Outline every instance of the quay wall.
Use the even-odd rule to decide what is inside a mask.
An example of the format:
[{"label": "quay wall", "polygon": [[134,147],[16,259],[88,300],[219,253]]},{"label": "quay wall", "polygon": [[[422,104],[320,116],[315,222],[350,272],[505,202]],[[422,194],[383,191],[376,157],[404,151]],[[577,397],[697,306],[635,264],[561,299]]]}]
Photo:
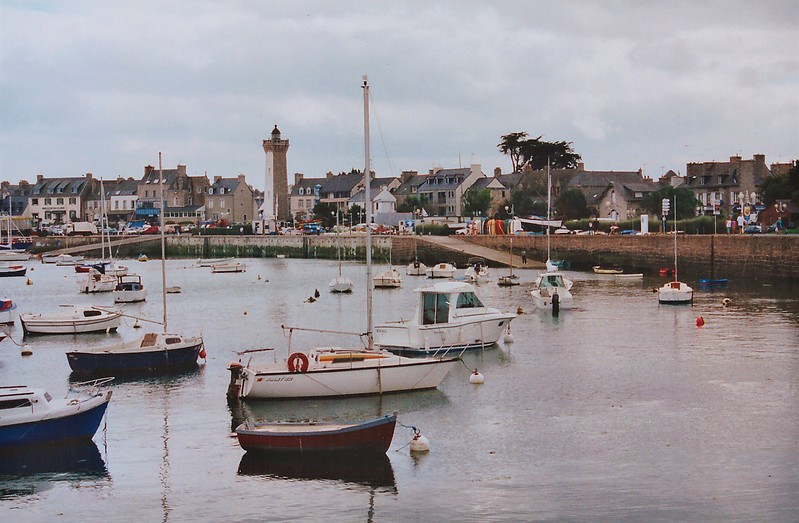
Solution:
[{"label": "quay wall", "polygon": [[[703,276],[728,277],[770,277],[799,279],[799,235],[678,235],[677,247],[680,268]],[[343,260],[365,260],[365,235],[275,236],[209,236],[169,235],[166,243],[167,257],[200,258],[231,257],[273,257],[279,255],[301,258],[337,259],[339,247]],[[568,260],[574,269],[590,270],[593,265],[622,265],[627,272],[653,272],[673,264],[674,252],[674,236],[654,234],[650,235],[554,235],[550,237],[552,259]],[[462,266],[471,255],[410,236],[373,236],[373,261],[378,264],[404,265],[416,258],[428,265],[448,260]],[[81,254],[100,257],[99,238],[85,237],[48,237],[37,240],[34,253],[56,249],[68,251],[94,244],[95,248]],[[513,236],[513,253],[518,257],[524,249],[530,261],[543,262],[546,258],[547,243],[546,236]],[[160,241],[151,241],[144,243],[114,244],[114,257],[135,257],[142,252],[152,258],[160,258]],[[457,237],[465,242],[505,252],[509,250],[509,236],[478,236]]]}]

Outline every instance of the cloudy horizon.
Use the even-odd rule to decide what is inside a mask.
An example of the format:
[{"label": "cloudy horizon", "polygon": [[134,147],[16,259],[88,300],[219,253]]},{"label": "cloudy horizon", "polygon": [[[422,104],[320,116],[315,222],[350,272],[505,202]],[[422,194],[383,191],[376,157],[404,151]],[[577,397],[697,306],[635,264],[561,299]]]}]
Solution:
[{"label": "cloudy horizon", "polygon": [[160,150],[165,168],[186,164],[190,175],[234,177],[242,172],[254,187],[263,189],[264,153],[261,145],[276,124],[290,144],[287,170],[311,177],[363,168],[362,74],[368,75],[372,93],[371,145],[372,167],[380,177],[399,176],[401,171],[479,165],[490,176],[496,166],[509,173],[511,161],[496,149],[502,135],[522,131],[546,141],[569,141],[589,170],[642,171],[654,180],[670,169],[684,174],[688,162],[727,161],[730,156],[764,154],[769,165],[799,159],[799,3],[774,0],[754,4],[742,1],[674,2],[595,1],[571,2],[384,2],[183,2],[69,2],[0,0],[1,180],[35,180],[37,175],[72,178],[91,171],[96,178],[142,177],[145,165],[157,165]]}]

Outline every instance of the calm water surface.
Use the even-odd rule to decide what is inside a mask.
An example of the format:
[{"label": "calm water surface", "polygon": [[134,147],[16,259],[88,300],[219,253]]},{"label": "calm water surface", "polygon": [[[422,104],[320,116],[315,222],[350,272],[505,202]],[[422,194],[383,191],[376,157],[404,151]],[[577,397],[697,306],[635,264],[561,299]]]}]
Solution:
[{"label": "calm water surface", "polygon": [[[90,446],[40,455],[3,455],[0,467],[0,521],[505,521],[554,520],[585,521],[654,520],[796,521],[799,516],[799,297],[796,286],[761,281],[733,282],[727,290],[696,293],[693,306],[659,306],[652,289],[662,281],[657,277],[627,283],[588,273],[567,272],[575,281],[576,310],[562,311],[558,318],[533,311],[528,298],[534,271],[518,271],[525,285],[509,289],[486,283],[478,291],[484,302],[508,311],[521,307],[527,312],[511,324],[516,343],[466,355],[438,390],[369,398],[228,404],[225,394],[229,376],[226,367],[238,350],[273,347],[282,359],[288,345],[280,324],[357,331],[365,330],[365,265],[346,264],[343,272],[357,283],[353,295],[331,295],[326,284],[338,271],[336,262],[286,259],[247,260],[247,273],[214,275],[184,259],[168,261],[168,285],[181,285],[183,293],[168,296],[169,330],[204,336],[209,361],[196,371],[176,377],[116,381],[105,423]],[[413,431],[398,425],[388,457],[363,463],[290,461],[268,462],[246,456],[230,433],[244,417],[282,420],[371,418],[397,411],[403,425],[418,427],[432,444],[429,455],[411,455],[407,446]],[[129,319],[118,334],[38,337],[24,341],[34,354],[25,358],[9,339],[0,344],[0,383],[42,386],[59,395],[65,394],[71,379],[65,352],[77,346],[102,344],[139,335]],[[79,295],[73,268],[34,263],[29,286],[21,278],[0,279],[0,295],[14,298],[21,312],[48,312],[61,303],[112,304],[111,295]],[[406,277],[402,289],[374,291],[375,322],[410,315],[421,277]],[[160,262],[128,262],[149,288],[148,302],[125,307],[131,313],[158,320],[161,316]],[[346,345],[358,340],[311,333],[294,335],[293,349],[313,344]],[[486,375],[484,386],[470,385],[468,365]],[[15,341],[22,342],[19,325],[9,330]],[[317,288],[322,296],[314,303],[304,302]],[[698,329],[698,315],[707,323]]]}]

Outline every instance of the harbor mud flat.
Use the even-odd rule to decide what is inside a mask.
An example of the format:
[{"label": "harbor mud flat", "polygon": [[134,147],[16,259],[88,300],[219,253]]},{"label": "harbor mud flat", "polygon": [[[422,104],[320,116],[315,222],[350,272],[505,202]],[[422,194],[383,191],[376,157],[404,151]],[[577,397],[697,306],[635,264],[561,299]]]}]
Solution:
[{"label": "harbor mud flat", "polygon": [[[339,273],[338,261],[332,259],[246,258],[247,272],[219,275],[187,258],[167,260],[167,282],[182,292],[168,295],[169,330],[204,337],[208,360],[198,368],[171,376],[117,378],[105,418],[91,444],[46,459],[0,460],[0,521],[85,521],[100,513],[104,521],[188,521],[306,520],[321,521],[530,521],[534,520],[605,521],[695,521],[700,520],[793,521],[799,511],[799,338],[799,292],[790,282],[778,285],[759,280],[731,278],[725,289],[697,289],[691,306],[659,306],[653,290],[665,281],[655,274],[628,282],[588,271],[564,271],[574,282],[574,307],[555,316],[532,310],[530,287],[538,271],[513,267],[522,285],[502,288],[494,281],[477,286],[481,301],[500,310],[525,312],[512,322],[513,343],[467,353],[436,390],[330,400],[228,401],[229,364],[240,350],[265,348],[266,361],[285,358],[289,349],[280,324],[359,332],[365,330],[365,265],[346,260],[341,271],[356,283],[352,294],[329,294],[326,284]],[[264,460],[244,452],[230,432],[244,420],[280,421],[373,419],[399,412],[393,442],[384,457],[352,461]],[[0,328],[11,337],[0,343],[0,384],[40,386],[62,396],[74,380],[65,355],[69,350],[135,338],[153,327],[126,317],[115,333],[23,338],[19,324]],[[114,306],[111,294],[80,295],[73,268],[33,263],[27,278],[5,278],[0,294],[14,299],[18,313],[51,311],[60,304]],[[375,324],[410,316],[426,278],[405,276],[401,289],[374,290]],[[161,315],[160,263],[125,261],[150,290],[145,302],[124,305],[125,313],[158,320]],[[319,345],[345,345],[358,340],[310,332],[294,336],[292,350]],[[430,453],[410,454],[413,426],[430,440]],[[486,378],[477,386],[468,380],[475,368]],[[685,272],[679,276],[693,285],[701,275]]]}]

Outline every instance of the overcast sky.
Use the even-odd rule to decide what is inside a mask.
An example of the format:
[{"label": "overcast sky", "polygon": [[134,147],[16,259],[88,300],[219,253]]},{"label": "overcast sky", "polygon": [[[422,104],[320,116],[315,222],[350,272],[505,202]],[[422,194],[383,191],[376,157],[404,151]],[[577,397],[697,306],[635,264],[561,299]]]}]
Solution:
[{"label": "overcast sky", "polygon": [[142,176],[145,164],[156,165],[161,150],[165,169],[186,164],[190,175],[233,177],[243,172],[253,186],[264,188],[264,153],[261,145],[276,123],[289,143],[288,170],[311,177],[363,167],[362,75],[368,74],[372,93],[372,166],[379,176],[398,176],[402,170],[426,171],[437,166],[452,168],[478,162],[489,176],[496,166],[509,173],[511,161],[496,150],[503,134],[524,131],[543,140],[571,142],[589,170],[638,170],[655,179],[670,169],[684,174],[687,162],[726,161],[733,155],[765,154],[767,164],[799,159],[799,1],[762,1],[446,1],[430,2],[348,1],[78,1],[0,0],[0,181],[93,174],[97,177]]}]

